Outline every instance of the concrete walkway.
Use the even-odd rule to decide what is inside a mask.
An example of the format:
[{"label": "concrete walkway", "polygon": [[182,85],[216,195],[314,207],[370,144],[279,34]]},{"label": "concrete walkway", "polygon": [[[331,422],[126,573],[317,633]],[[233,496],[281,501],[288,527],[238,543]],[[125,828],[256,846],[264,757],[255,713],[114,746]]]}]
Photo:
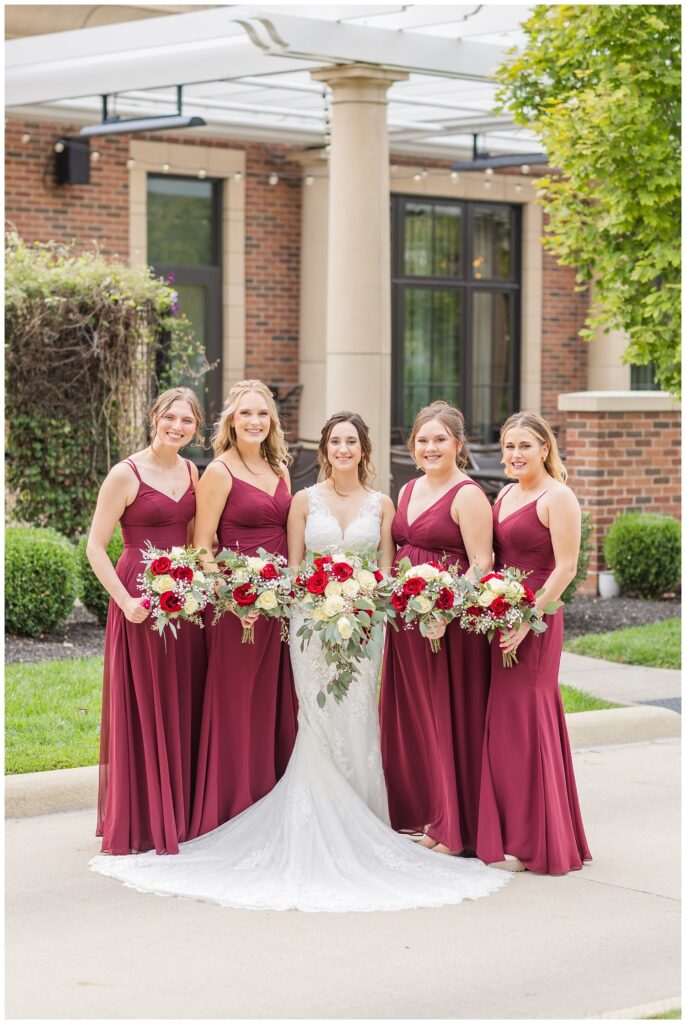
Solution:
[{"label": "concrete walkway", "polygon": [[[680,1006],[680,764],[680,715],[659,707],[633,706],[568,716],[582,810],[594,862],[562,879],[520,873],[500,892],[488,898],[436,910],[341,915],[235,911],[206,904],[137,893],[88,871],[86,862],[99,848],[94,832],[95,768],[8,778],[7,782],[6,903],[7,976],[6,1015],[12,1019],[385,1018],[509,1019],[634,1018]],[[562,681],[615,700],[626,700],[627,690],[610,693],[603,669],[594,663],[597,671],[572,678],[563,663]]]},{"label": "concrete walkway", "polygon": [[563,650],[560,672],[560,681],[609,701],[628,704],[681,699],[681,673],[677,670],[650,668],[621,664],[574,654]]}]

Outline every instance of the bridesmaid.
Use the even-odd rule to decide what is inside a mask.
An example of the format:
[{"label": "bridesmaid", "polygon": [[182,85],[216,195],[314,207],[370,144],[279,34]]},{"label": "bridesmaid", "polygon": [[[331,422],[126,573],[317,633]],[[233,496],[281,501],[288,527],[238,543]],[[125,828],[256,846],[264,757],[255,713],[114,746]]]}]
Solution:
[{"label": "bridesmaid", "polygon": [[[208,665],[190,838],[209,832],[256,802],[273,788],[286,768],[295,741],[297,709],[287,645],[280,640],[280,621],[255,614],[243,620],[229,612],[213,627],[209,613],[206,630]],[[287,448],[272,394],[259,379],[236,382],[228,395],[213,437],[215,460],[208,466],[199,485],[194,544],[211,553],[216,532],[220,548],[230,547],[252,556],[260,548],[287,556],[286,523],[291,501]],[[241,644],[242,627],[254,623],[254,644]],[[208,568],[217,570],[208,554]]]},{"label": "bridesmaid", "polygon": [[[145,566],[139,555],[147,540],[160,549],[188,544],[195,511],[196,466],[179,456],[180,449],[199,437],[203,416],[194,392],[181,386],[162,393],[150,408],[151,445],[115,466],[102,484],[89,536],[87,554],[95,574],[111,596],[105,642],[97,835],[103,837],[102,852],[122,855],[155,849],[159,853],[177,853],[179,842],[187,839],[205,671],[205,642],[201,630],[188,622],[181,625],[177,638],[161,637],[145,621],[149,612],[141,606],[136,579]],[[105,550],[118,520],[121,524],[125,548],[115,570]]]},{"label": "bridesmaid", "polygon": [[[439,652],[434,654],[418,630],[388,630],[380,703],[383,756],[392,826],[398,830],[425,833],[420,843],[441,853],[474,852],[476,845],[482,748],[490,674],[490,654],[486,638],[464,634],[456,623],[440,626],[429,635],[445,636]],[[471,577],[474,562],[486,572],[492,563],[492,530],[490,505],[482,489],[465,474],[465,425],[461,412],[444,402],[435,402],[418,413],[407,446],[423,476],[402,487],[392,533],[397,547],[396,563],[406,556],[414,564],[430,561],[456,563]]]},{"label": "bridesmaid", "polygon": [[[480,858],[489,863],[504,862],[507,854],[510,868],[557,875],[581,868],[584,861],[591,859],[582,824],[563,707],[557,681],[563,638],[563,609],[546,618],[547,632],[531,636],[528,623],[492,643],[492,681],[486,724],[477,851]],[[526,582],[534,591],[544,591],[536,601],[539,608],[558,598],[575,575],[579,549],[581,516],[577,499],[565,483],[566,475],[551,428],[535,413],[516,413],[506,421],[500,433],[505,473],[516,481],[501,491],[493,511],[496,567],[512,566],[532,571]],[[502,652],[517,653],[518,662],[510,668],[503,668]]]}]

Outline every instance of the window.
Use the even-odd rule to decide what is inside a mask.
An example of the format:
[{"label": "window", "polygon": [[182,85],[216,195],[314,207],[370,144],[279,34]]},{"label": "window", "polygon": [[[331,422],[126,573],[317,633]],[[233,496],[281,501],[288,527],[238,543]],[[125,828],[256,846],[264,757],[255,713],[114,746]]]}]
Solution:
[{"label": "window", "polygon": [[[148,260],[157,274],[171,279],[178,294],[180,311],[191,321],[197,337],[202,341],[208,361],[216,366],[200,379],[178,381],[194,388],[204,409],[208,426],[216,419],[221,407],[222,306],[220,253],[221,249],[220,224],[221,181],[163,175],[148,175],[147,191]],[[202,464],[208,461],[208,455],[195,448],[186,453]]]},{"label": "window", "polygon": [[394,196],[392,202],[393,386],[392,417],[393,434],[407,436],[416,412],[424,405],[441,398],[463,410],[471,437],[484,442],[496,441],[500,424],[518,404],[520,283],[519,276],[519,209],[503,204],[474,203]]},{"label": "window", "polygon": [[631,364],[630,369],[630,389],[633,391],[646,391],[661,390],[655,379],[655,367],[653,362],[649,362],[648,364],[642,365]]}]

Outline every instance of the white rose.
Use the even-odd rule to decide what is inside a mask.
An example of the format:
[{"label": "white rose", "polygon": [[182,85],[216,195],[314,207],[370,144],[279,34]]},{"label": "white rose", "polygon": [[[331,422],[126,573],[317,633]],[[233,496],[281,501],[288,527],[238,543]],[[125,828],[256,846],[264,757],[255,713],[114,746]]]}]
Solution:
[{"label": "white rose", "polygon": [[173,590],[175,586],[175,582],[170,575],[163,575],[155,578],[152,584],[152,589],[157,593],[163,593],[167,591]]},{"label": "white rose", "polygon": [[322,606],[318,606],[313,609],[311,616],[312,621],[322,621],[326,618],[326,614],[324,609]]},{"label": "white rose", "polygon": [[327,597],[324,603],[324,610],[327,617],[332,617],[344,611],[346,606],[346,602],[342,596],[333,594],[329,597]]},{"label": "white rose", "polygon": [[270,590],[264,590],[258,597],[255,603],[255,608],[262,610],[272,610],[278,606],[278,600],[276,594]]},{"label": "white rose", "polygon": [[362,589],[367,590],[373,590],[377,582],[373,573],[366,569],[360,569],[357,575],[357,581]]},{"label": "white rose", "polygon": [[408,575],[419,577],[429,582],[435,580],[440,575],[440,571],[433,566],[426,564],[422,564],[415,567]]},{"label": "white rose", "polygon": [[331,555],[333,563],[341,562],[351,566],[352,564],[350,560],[343,552],[336,552]]},{"label": "white rose", "polygon": [[504,593],[507,598],[514,601],[524,595],[524,590],[521,584],[517,581],[511,581],[508,585]]},{"label": "white rose", "polygon": [[265,567],[266,561],[258,557],[246,557],[246,565],[248,569],[253,570],[260,571]]},{"label": "white rose", "polygon": [[191,615],[198,611],[200,606],[198,600],[192,595],[188,595],[184,603],[183,607],[183,611],[190,615]]},{"label": "white rose", "polygon": [[185,548],[182,546],[176,546],[171,548],[170,555],[171,559],[178,559],[183,557],[185,553]]},{"label": "white rose", "polygon": [[202,586],[206,584],[206,577],[204,573],[200,571],[196,571],[194,574],[193,581],[196,585]]},{"label": "white rose", "polygon": [[453,578],[451,574],[443,570],[439,575],[439,580],[443,587],[451,587],[453,582]]},{"label": "white rose", "polygon": [[411,599],[411,606],[421,614],[425,614],[431,611],[432,607],[432,603],[430,599],[423,595],[419,595]]},{"label": "white rose", "polygon": [[353,631],[353,626],[350,620],[347,617],[343,616],[337,621],[337,630],[341,637],[345,640],[349,639],[352,635]]},{"label": "white rose", "polygon": [[341,596],[342,592],[342,584],[335,580],[331,580],[327,585],[324,592],[326,597],[337,595]]},{"label": "white rose", "polygon": [[357,597],[361,590],[359,583],[352,579],[345,580],[342,585],[342,593],[345,597],[352,598]]},{"label": "white rose", "polygon": [[477,602],[480,606],[485,608],[489,607],[498,595],[488,590],[481,593],[478,598]]},{"label": "white rose", "polygon": [[236,569],[230,579],[232,588],[237,586],[248,581],[250,575],[243,569]]},{"label": "white rose", "polygon": [[507,592],[509,585],[506,581],[496,578],[494,578],[487,581],[486,585],[491,592],[496,595],[498,594],[503,595]]}]

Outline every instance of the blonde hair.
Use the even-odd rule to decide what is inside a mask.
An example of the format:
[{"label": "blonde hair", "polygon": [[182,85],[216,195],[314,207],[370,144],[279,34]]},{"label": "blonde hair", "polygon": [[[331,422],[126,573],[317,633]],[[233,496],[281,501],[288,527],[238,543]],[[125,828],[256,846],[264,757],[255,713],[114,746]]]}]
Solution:
[{"label": "blonde hair", "polygon": [[358,413],[347,411],[342,411],[329,417],[322,429],[318,450],[317,461],[321,470],[320,479],[328,480],[332,474],[332,468],[327,455],[327,447],[330,435],[334,427],[342,423],[349,422],[355,427],[359,437],[362,453],[358,468],[358,479],[363,487],[368,487],[370,483],[376,476],[376,468],[371,458],[372,448],[368,426]]},{"label": "blonde hair", "polygon": [[155,435],[158,419],[168,411],[175,401],[186,401],[190,406],[196,421],[196,431],[194,444],[203,446],[203,440],[201,432],[204,425],[204,414],[194,390],[187,387],[176,387],[167,390],[160,394],[153,402],[149,411],[149,418],[151,438]]},{"label": "blonde hair", "polygon": [[[519,427],[529,430],[537,439],[540,443],[548,445],[548,452],[544,462],[544,469],[554,479],[562,483],[566,483],[567,477],[567,471],[560,457],[556,439],[550,426],[545,419],[535,412],[518,412],[511,415],[505,422],[501,428],[500,435],[500,445],[502,450],[506,434],[510,429]],[[508,475],[506,470],[504,475]]]},{"label": "blonde hair", "polygon": [[263,397],[267,405],[270,417],[270,428],[268,436],[260,445],[260,455],[264,458],[279,477],[283,477],[285,468],[291,461],[272,391],[262,381],[255,379],[246,379],[235,383],[230,390],[214,430],[211,440],[215,456],[236,447],[236,431],[231,421],[243,396],[253,391]]},{"label": "blonde hair", "polygon": [[425,424],[434,419],[438,420],[455,439],[459,443],[455,461],[458,468],[464,470],[469,463],[468,452],[466,444],[466,432],[464,416],[457,408],[442,400],[438,400],[420,410],[416,415],[407,444],[408,450],[413,460],[417,434]]}]

